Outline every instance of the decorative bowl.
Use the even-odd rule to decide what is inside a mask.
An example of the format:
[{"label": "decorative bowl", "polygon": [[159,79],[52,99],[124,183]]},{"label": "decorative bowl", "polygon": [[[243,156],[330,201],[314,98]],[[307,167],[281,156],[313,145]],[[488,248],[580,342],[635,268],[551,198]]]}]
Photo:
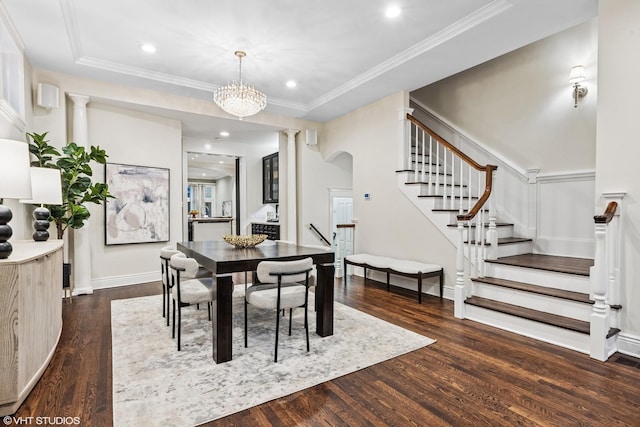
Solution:
[{"label": "decorative bowl", "polygon": [[233,245],[237,248],[250,248],[255,246],[263,242],[268,236],[265,234],[256,234],[252,235],[227,235],[223,236],[223,240],[228,243]]}]

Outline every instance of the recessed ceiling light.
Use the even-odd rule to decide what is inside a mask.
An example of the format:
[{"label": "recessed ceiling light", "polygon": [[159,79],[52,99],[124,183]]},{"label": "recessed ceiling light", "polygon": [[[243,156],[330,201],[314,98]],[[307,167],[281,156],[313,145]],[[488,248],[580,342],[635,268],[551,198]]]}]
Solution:
[{"label": "recessed ceiling light", "polygon": [[295,81],[291,80],[290,80],[286,82],[286,86],[289,88],[294,88],[298,85],[297,84]]},{"label": "recessed ceiling light", "polygon": [[206,143],[204,147],[206,147],[204,148],[208,150],[211,149],[211,144],[207,143],[207,145]]},{"label": "recessed ceiling light", "polygon": [[385,16],[389,18],[393,18],[398,17],[401,13],[401,9],[396,5],[392,5],[387,8],[385,12]]},{"label": "recessed ceiling light", "polygon": [[229,136],[229,132],[225,131],[221,131],[219,134],[224,137]]},{"label": "recessed ceiling light", "polygon": [[220,160],[219,163],[220,164],[224,164],[224,161]]},{"label": "recessed ceiling light", "polygon": [[202,176],[206,176],[206,173],[202,173]]},{"label": "recessed ceiling light", "polygon": [[148,43],[144,43],[140,45],[140,49],[148,53],[155,53],[156,51],[156,49],[154,45]]}]

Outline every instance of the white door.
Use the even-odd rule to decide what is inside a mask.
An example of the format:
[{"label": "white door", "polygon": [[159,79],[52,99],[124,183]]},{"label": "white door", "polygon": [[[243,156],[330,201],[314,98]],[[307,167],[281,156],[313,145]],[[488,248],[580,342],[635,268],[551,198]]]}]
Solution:
[{"label": "white door", "polygon": [[337,226],[341,224],[352,224],[353,210],[353,200],[351,195],[351,191],[343,190],[331,190],[331,203],[332,211],[331,216],[332,222],[331,227],[333,238],[333,245],[336,256],[335,263],[336,277],[343,277],[342,267],[344,256],[349,255],[354,253],[354,228],[342,228]]}]

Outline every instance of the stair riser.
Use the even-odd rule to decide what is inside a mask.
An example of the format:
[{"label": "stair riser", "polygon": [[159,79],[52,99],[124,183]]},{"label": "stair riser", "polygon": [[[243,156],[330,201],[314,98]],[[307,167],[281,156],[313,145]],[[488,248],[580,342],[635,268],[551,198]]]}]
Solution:
[{"label": "stair riser", "polygon": [[486,268],[488,276],[510,280],[540,285],[560,289],[584,293],[590,293],[590,281],[588,276],[577,275],[527,268],[491,263],[487,263]]},{"label": "stair riser", "polygon": [[[447,197],[449,199],[451,199],[451,194],[453,188],[455,198],[460,196],[460,187],[452,187],[449,185],[443,186],[442,184],[438,185],[433,183],[431,184],[420,184],[420,195],[425,196],[430,195],[443,197],[443,193],[446,189]],[[455,210],[459,208],[459,203],[455,200],[452,202],[451,200],[447,200],[446,202],[448,206],[452,204],[456,205],[455,206]],[[463,188],[463,197],[468,197],[468,190],[465,188]],[[431,193],[428,191],[431,186]]]},{"label": "stair riser", "polygon": [[502,302],[539,311],[588,322],[592,311],[592,305],[569,300],[542,295],[529,292],[506,288],[485,283],[474,283],[474,288],[473,295],[484,298]]},{"label": "stair riser", "polygon": [[542,341],[587,354],[589,353],[589,335],[525,319],[494,311],[479,307],[466,304],[465,309],[466,318],[475,321]]},{"label": "stair riser", "polygon": [[498,252],[497,257],[504,257],[525,254],[533,252],[533,243],[531,240],[526,242],[513,243],[498,245]]}]

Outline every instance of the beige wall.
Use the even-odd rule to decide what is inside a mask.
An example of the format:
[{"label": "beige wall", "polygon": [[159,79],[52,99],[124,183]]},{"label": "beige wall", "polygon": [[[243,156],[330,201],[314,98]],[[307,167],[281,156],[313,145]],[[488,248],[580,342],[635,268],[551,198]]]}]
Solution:
[{"label": "beige wall", "polygon": [[[408,106],[408,94],[403,92],[394,94],[327,123],[325,127],[325,138],[321,146],[322,157],[329,158],[336,153],[344,151],[353,156],[353,180],[354,216],[357,220],[355,231],[357,252],[388,256],[439,264],[444,267],[446,286],[453,286],[455,278],[455,248],[444,236],[398,189],[396,174],[398,159],[397,147],[402,123],[398,118],[400,110]],[[364,192],[371,195],[370,200],[364,200]]]},{"label": "beige wall", "polygon": [[[590,169],[595,169],[595,139],[597,88],[597,19],[582,24],[413,92],[411,96],[448,121],[455,127],[462,130],[474,140],[496,151],[524,169],[539,169],[543,172]],[[589,92],[578,107],[574,109],[568,77],[571,67],[578,64],[585,65]]]},{"label": "beige wall", "polygon": [[[625,335],[630,334],[636,337],[635,354],[640,353],[640,263],[640,198],[640,180],[638,176],[638,163],[639,145],[638,118],[639,112],[637,101],[640,96],[640,87],[636,85],[638,69],[640,69],[640,33],[637,28],[640,21],[640,3],[636,0],[600,0],[598,83],[601,94],[598,101],[596,184],[596,197],[605,192],[626,192],[623,202],[621,220],[624,232],[621,248],[623,267],[621,273],[623,287],[622,330]],[[602,209],[604,204],[600,201]]]}]

